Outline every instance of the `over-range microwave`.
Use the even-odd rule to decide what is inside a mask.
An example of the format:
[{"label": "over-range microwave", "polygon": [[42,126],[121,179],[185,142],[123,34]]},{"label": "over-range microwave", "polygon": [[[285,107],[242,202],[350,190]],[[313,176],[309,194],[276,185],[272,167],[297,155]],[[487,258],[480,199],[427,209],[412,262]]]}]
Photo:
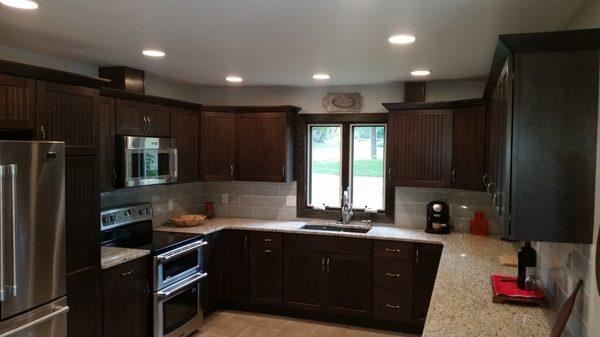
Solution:
[{"label": "over-range microwave", "polygon": [[120,187],[130,187],[172,183],[177,182],[178,170],[178,157],[174,139],[170,138],[140,137],[128,136],[119,136],[117,139],[117,162],[118,172],[117,179]]}]

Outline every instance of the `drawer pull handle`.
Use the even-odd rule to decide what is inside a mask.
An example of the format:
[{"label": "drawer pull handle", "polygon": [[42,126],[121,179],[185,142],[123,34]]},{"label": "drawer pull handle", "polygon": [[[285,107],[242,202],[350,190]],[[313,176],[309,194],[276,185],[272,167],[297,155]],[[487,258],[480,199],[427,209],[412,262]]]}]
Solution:
[{"label": "drawer pull handle", "polygon": [[121,277],[126,277],[132,275],[134,271],[132,270],[129,271],[121,273]]},{"label": "drawer pull handle", "polygon": [[385,273],[386,276],[393,277],[400,277],[400,274],[389,273]]},{"label": "drawer pull handle", "polygon": [[264,253],[271,253],[271,250],[264,250]]},{"label": "drawer pull handle", "polygon": [[266,242],[270,242],[273,240],[269,238],[265,238],[264,241]]},{"label": "drawer pull handle", "polygon": [[400,309],[400,306],[397,305],[385,304],[386,307],[394,309]]},{"label": "drawer pull handle", "polygon": [[385,250],[388,252],[399,253],[403,250],[399,249],[386,248]]}]

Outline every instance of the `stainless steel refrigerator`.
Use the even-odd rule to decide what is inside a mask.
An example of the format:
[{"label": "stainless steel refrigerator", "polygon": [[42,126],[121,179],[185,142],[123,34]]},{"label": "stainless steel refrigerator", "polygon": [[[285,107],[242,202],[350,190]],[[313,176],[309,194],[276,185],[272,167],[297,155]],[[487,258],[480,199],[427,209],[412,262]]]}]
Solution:
[{"label": "stainless steel refrigerator", "polygon": [[0,141],[0,337],[8,336],[21,337],[65,337],[67,333],[66,269],[65,234],[65,186],[64,163],[64,142],[52,142]]}]

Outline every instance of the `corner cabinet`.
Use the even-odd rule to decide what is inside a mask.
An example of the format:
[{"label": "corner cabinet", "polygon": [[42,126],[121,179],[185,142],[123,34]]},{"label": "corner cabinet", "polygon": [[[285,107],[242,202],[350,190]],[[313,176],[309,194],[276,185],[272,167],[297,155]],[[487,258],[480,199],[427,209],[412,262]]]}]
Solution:
[{"label": "corner cabinet", "polygon": [[212,158],[203,162],[201,172],[202,180],[209,181],[230,181],[234,180],[249,181],[287,182],[294,180],[293,164],[294,160],[294,139],[295,115],[300,109],[292,106],[248,107],[203,106],[201,129],[201,158]]},{"label": "corner cabinet", "polygon": [[[498,72],[488,84],[490,119],[488,126],[490,132],[487,188],[505,238],[513,240],[561,242],[589,244],[593,242],[594,213],[589,211],[594,208],[596,169],[599,69],[599,50],[574,50],[570,44],[565,45],[567,50],[557,50],[561,44],[556,44],[554,50],[547,50],[544,44],[539,43],[539,52],[529,48],[521,53],[519,46],[530,44],[535,50],[536,42],[549,40],[554,46],[556,37],[553,33],[542,33],[524,37],[518,35],[501,37],[501,52],[511,51],[492,67]],[[577,35],[577,31],[564,33]],[[528,39],[533,39],[531,43],[523,43]]]},{"label": "corner cabinet", "polygon": [[457,188],[480,191],[484,188],[483,182],[485,159],[485,131],[486,111],[484,101],[480,99],[432,103],[387,103],[383,105],[390,111],[388,119],[388,179],[396,186]]}]

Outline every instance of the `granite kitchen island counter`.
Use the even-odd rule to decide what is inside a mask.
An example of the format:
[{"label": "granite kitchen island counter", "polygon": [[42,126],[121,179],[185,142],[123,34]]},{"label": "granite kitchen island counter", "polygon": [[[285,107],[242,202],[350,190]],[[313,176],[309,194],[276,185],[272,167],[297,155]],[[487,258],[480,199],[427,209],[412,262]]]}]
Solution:
[{"label": "granite kitchen island counter", "polygon": [[[323,235],[442,244],[443,248],[441,259],[423,334],[424,337],[477,337],[498,336],[523,337],[548,336],[552,325],[552,311],[548,309],[507,304],[492,304],[490,281],[490,274],[516,274],[516,267],[501,266],[498,255],[517,253],[514,244],[501,241],[497,236],[484,237],[463,233],[455,233],[448,235],[433,235],[417,230],[385,226],[374,226],[367,234],[309,230],[299,229],[308,221],[286,221],[228,218],[215,218],[204,222],[201,226],[185,228],[165,226],[154,228],[158,231],[207,234],[224,229],[237,229],[318,235]],[[321,223],[310,219],[308,222]]]}]

